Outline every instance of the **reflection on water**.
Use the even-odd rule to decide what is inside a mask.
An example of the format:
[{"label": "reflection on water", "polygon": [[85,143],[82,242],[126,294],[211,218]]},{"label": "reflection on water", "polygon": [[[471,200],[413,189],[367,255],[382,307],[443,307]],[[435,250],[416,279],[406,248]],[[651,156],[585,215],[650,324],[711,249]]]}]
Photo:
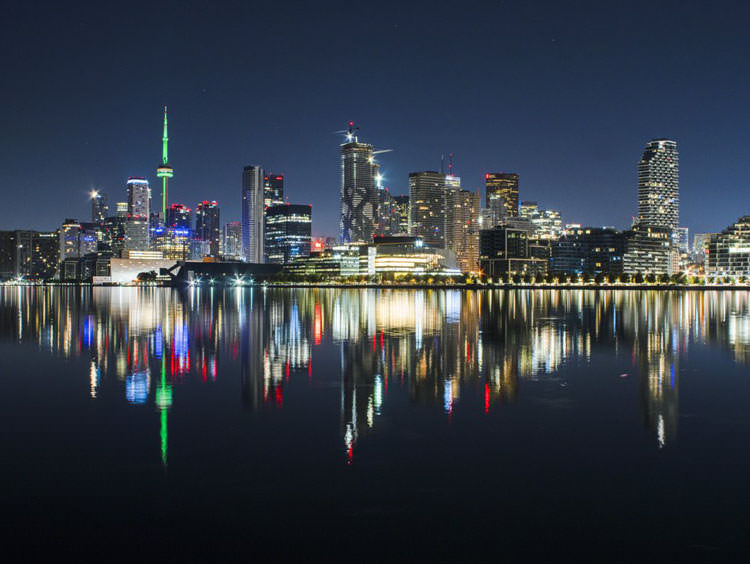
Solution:
[{"label": "reflection on water", "polygon": [[[211,385],[222,377],[222,368],[239,365],[242,403],[249,409],[283,408],[289,380],[312,382],[337,370],[341,401],[341,437],[345,460],[352,461],[358,440],[379,422],[393,386],[406,391],[412,402],[442,410],[448,418],[461,406],[461,394],[473,388],[483,400],[477,405],[467,403],[465,409],[494,410],[517,401],[522,381],[558,381],[562,390],[565,384],[561,369],[568,363],[588,362],[598,353],[631,359],[632,372],[613,376],[638,379],[643,421],[660,449],[676,436],[679,404],[679,359],[693,343],[717,345],[741,363],[750,360],[750,316],[747,292],[551,291],[515,291],[284,289],[189,290],[151,289],[42,289],[30,287],[0,290],[0,338],[37,346],[58,356],[90,358],[88,393],[95,401],[104,380],[120,380],[125,400],[134,406],[151,405],[160,412],[161,461],[167,464],[169,416],[175,388],[188,379]],[[313,368],[313,351],[322,347],[335,350],[339,366],[328,364]]]}]

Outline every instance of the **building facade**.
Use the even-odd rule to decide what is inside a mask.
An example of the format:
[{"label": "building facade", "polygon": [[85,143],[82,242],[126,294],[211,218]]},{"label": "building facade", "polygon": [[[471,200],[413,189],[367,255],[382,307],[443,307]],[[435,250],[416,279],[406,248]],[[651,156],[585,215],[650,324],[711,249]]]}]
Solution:
[{"label": "building facade", "polygon": [[447,185],[445,197],[446,201],[445,214],[445,248],[455,252],[457,267],[463,272],[477,272],[479,268],[479,219],[480,193],[460,189]]},{"label": "building facade", "polygon": [[267,263],[288,264],[296,258],[309,256],[311,247],[311,205],[280,204],[269,207],[266,211],[266,234],[265,249]]},{"label": "building facade", "polygon": [[375,177],[377,166],[374,162],[373,145],[358,142],[356,138],[352,140],[341,145],[340,236],[341,243],[360,242],[371,242],[374,233],[377,207],[378,203],[378,195]]},{"label": "building facade", "polygon": [[273,205],[279,205],[284,203],[284,176],[279,174],[267,173],[264,177],[264,206],[267,208]]},{"label": "building facade", "polygon": [[435,171],[422,171],[409,173],[409,199],[410,205],[409,234],[422,239],[426,245],[436,248],[445,248],[445,213],[446,201],[445,197],[446,183],[446,175]]},{"label": "building facade", "polygon": [[245,261],[253,263],[263,263],[264,255],[265,181],[265,173],[261,166],[254,165],[244,167],[242,179],[242,254]]},{"label": "building facade", "polygon": [[220,209],[216,201],[204,201],[196,204],[194,238],[209,242],[209,256],[218,257],[221,252],[221,232]]},{"label": "building facade", "polygon": [[728,278],[736,281],[740,279],[747,280],[750,276],[750,216],[743,216],[732,225],[720,233],[712,234],[707,244],[705,267],[706,275],[710,278],[717,281],[724,278]]},{"label": "building facade", "polygon": [[672,242],[672,228],[665,226],[656,226],[636,222],[630,230],[625,232],[625,252],[623,258],[623,271],[628,274],[641,274],[670,275],[676,270],[673,263]]},{"label": "building facade", "polygon": [[551,271],[556,274],[562,274],[581,275],[586,274],[595,275],[602,274],[616,276],[623,272],[623,257],[625,249],[625,236],[620,232],[612,228],[600,227],[571,228],[561,237],[552,243],[550,267]]},{"label": "building facade", "polygon": [[240,259],[242,255],[242,235],[241,222],[228,222],[224,227],[223,238],[223,256],[230,259]]},{"label": "building facade", "polygon": [[643,224],[674,229],[679,226],[679,158],[676,141],[668,139],[655,139],[647,143],[638,166],[638,222]]},{"label": "building facade", "polygon": [[485,173],[486,199],[486,207],[492,211],[496,223],[498,223],[507,217],[519,217],[519,175],[516,173],[509,173],[495,172],[495,173]]}]

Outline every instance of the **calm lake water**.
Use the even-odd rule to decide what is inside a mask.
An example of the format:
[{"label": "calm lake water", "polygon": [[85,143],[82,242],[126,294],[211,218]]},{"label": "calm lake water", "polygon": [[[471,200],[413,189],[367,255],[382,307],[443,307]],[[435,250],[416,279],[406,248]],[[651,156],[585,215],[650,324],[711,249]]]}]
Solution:
[{"label": "calm lake water", "polygon": [[146,562],[161,556],[194,559],[293,557],[299,560],[557,561],[568,556],[604,561],[717,561],[748,555],[750,516],[750,373],[750,292],[358,290],[320,289],[131,289],[5,288],[0,290],[0,428],[3,534],[12,554],[33,560],[41,550],[105,561],[125,553]]}]

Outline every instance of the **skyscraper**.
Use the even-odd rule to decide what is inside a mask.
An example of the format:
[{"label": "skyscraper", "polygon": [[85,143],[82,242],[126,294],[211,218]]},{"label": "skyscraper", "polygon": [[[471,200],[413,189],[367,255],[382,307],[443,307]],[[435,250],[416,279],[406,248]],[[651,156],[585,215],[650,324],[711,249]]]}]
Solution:
[{"label": "skyscraper", "polygon": [[655,139],[647,143],[638,166],[638,221],[648,225],[667,227],[674,229],[679,226],[679,160],[676,141],[668,139]]},{"label": "skyscraper", "polygon": [[148,221],[150,213],[151,196],[151,192],[149,184],[147,180],[143,178],[134,177],[130,177],[127,182],[126,186],[128,199],[128,216],[132,219],[141,219]]},{"label": "skyscraper", "polygon": [[283,264],[287,264],[296,258],[310,255],[311,237],[311,205],[280,204],[272,206],[266,209],[266,233],[265,250],[267,258],[267,262]]},{"label": "skyscraper", "polygon": [[377,167],[374,161],[373,145],[358,142],[357,137],[353,135],[353,125],[351,121],[347,138],[347,142],[341,145],[341,186],[340,197],[341,201],[340,232],[341,242],[346,243],[359,241],[370,242],[373,236],[378,196],[375,178]]},{"label": "skyscraper", "polygon": [[244,167],[242,181],[242,253],[245,260],[252,263],[264,263],[264,220],[265,216],[264,193],[265,186],[264,181],[265,175],[261,166],[254,165]]},{"label": "skyscraper", "polygon": [[196,222],[194,235],[195,239],[207,242],[209,242],[209,254],[215,257],[220,255],[221,235],[220,211],[216,201],[204,201],[197,204],[195,214]]},{"label": "skyscraper", "polygon": [[401,219],[400,210],[395,198],[391,194],[388,188],[378,188],[378,204],[376,220],[375,234],[381,236],[388,236],[395,235],[401,232]]},{"label": "skyscraper", "polygon": [[448,186],[446,190],[445,235],[445,246],[455,253],[458,268],[463,272],[477,272],[479,267],[479,228],[478,224],[480,203],[480,196],[478,192],[463,190],[458,187]]},{"label": "skyscraper", "polygon": [[92,222],[101,224],[108,215],[108,208],[106,195],[100,191],[94,190],[91,193],[92,215],[91,220]]},{"label": "skyscraper", "polygon": [[446,174],[433,171],[409,172],[409,194],[410,208],[409,233],[414,236],[421,237],[427,245],[443,249],[445,242],[445,205]]},{"label": "skyscraper", "polygon": [[168,198],[168,180],[173,177],[174,172],[172,167],[168,164],[168,136],[167,113],[167,108],[165,105],[164,112],[162,147],[162,163],[157,169],[157,177],[162,178],[162,198],[161,217],[163,221],[166,217]]},{"label": "skyscraper", "polygon": [[241,222],[234,221],[228,223],[224,226],[223,241],[223,254],[226,258],[239,259],[242,255],[242,233]]},{"label": "skyscraper", "polygon": [[165,221],[165,227],[191,229],[192,225],[191,217],[192,215],[191,209],[179,203],[172,203],[167,209],[167,213]]},{"label": "skyscraper", "polygon": [[267,173],[264,177],[264,204],[266,208],[284,203],[284,177],[285,176],[271,173]]},{"label": "skyscraper", "polygon": [[496,172],[496,173],[485,173],[486,193],[486,207],[494,212],[495,220],[498,223],[507,217],[518,217],[519,213],[519,175],[515,173],[508,173]]},{"label": "skyscraper", "polygon": [[[124,227],[125,235],[123,250],[148,250],[150,245],[149,221],[150,217],[151,192],[148,181],[142,178],[130,177],[127,182],[128,206],[128,217]],[[60,258],[64,258],[62,252]]]}]

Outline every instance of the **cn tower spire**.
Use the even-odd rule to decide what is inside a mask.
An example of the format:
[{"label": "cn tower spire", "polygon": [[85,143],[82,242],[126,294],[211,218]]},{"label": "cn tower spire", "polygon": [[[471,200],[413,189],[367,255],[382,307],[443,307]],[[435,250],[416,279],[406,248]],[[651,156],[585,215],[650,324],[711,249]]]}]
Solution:
[{"label": "cn tower spire", "polygon": [[163,143],[163,149],[162,164],[168,164],[168,127],[167,106],[165,106],[164,109],[163,137],[162,139]]},{"label": "cn tower spire", "polygon": [[168,164],[168,131],[167,108],[165,105],[164,110],[163,133],[162,141],[163,145],[162,152],[162,163],[157,169],[157,177],[162,178],[162,221],[166,224],[166,219],[168,196],[168,179],[173,177],[174,172],[172,167]]}]

